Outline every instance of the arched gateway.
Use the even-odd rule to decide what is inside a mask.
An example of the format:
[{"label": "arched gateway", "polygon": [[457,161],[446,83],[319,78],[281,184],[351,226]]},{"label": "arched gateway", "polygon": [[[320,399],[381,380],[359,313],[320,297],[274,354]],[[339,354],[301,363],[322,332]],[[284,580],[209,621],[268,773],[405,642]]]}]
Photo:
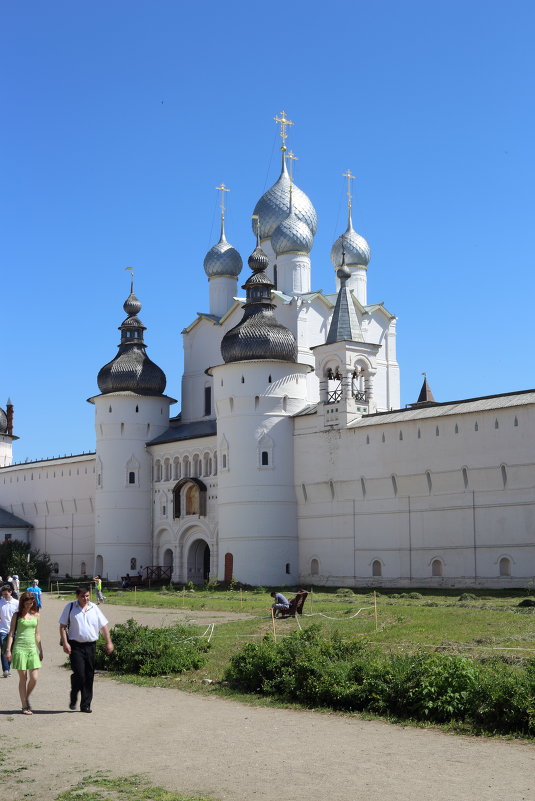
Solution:
[{"label": "arched gateway", "polygon": [[187,555],[187,580],[197,584],[201,584],[210,579],[210,548],[204,539],[196,539],[190,544]]}]

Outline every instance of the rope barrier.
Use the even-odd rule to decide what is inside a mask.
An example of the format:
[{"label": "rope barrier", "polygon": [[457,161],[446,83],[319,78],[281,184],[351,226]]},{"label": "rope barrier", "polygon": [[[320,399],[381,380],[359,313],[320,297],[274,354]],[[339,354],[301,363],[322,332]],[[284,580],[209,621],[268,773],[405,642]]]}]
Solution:
[{"label": "rope barrier", "polygon": [[350,616],[338,617],[332,617],[328,616],[323,613],[303,613],[303,616],[308,617],[320,616],[327,619],[332,620],[349,620],[354,618],[358,616],[360,612],[368,609],[372,609],[374,607],[363,607],[359,609],[356,613]]}]

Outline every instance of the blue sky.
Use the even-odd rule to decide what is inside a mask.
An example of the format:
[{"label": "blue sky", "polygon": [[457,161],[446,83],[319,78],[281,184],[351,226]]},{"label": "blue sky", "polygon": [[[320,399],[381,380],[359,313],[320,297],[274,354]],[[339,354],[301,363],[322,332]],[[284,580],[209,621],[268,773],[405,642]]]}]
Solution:
[{"label": "blue sky", "polygon": [[533,388],[535,228],[534,224],[534,74],[535,6],[529,2],[406,1],[257,4],[238,2],[196,4],[170,0],[4,1],[0,7],[1,130],[0,253],[4,342],[0,405],[11,395],[15,405],[16,461],[94,449],[93,408],[84,400],[97,392],[96,373],[116,352],[128,283],[127,265],[134,266],[149,354],[168,374],[168,394],[180,398],[181,331],[199,311],[208,311],[208,285],[202,258],[218,236],[216,185],[228,184],[227,236],[245,260],[253,247],[249,218],[257,200],[279,172],[278,136],[273,117],[284,108],[294,123],[287,145],[298,154],[294,180],[313,199],[320,223],[312,255],[314,288],[332,292],[334,278],[329,259],[330,245],[345,228],[345,169],[354,172],[354,224],[371,245],[368,302],[383,302],[398,318],[398,356],[401,367],[403,405],[416,399],[425,369],[437,401]]}]

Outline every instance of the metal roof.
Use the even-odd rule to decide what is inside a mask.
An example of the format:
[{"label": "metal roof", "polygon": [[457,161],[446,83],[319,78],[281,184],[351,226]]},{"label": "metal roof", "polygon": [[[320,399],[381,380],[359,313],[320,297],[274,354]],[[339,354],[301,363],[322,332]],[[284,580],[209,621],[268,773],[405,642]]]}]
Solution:
[{"label": "metal roof", "polygon": [[352,421],[348,426],[352,428],[363,427],[393,423],[400,423],[415,420],[444,417],[454,415],[497,410],[535,404],[535,390],[527,390],[519,392],[448,402],[417,408],[400,409],[388,412],[381,412]]},{"label": "metal roof", "polygon": [[183,423],[169,427],[165,432],[146,444],[153,445],[167,443],[198,438],[212,436],[217,434],[217,424],[216,420],[212,419]]},{"label": "metal roof", "polygon": [[0,507],[0,529],[9,528],[33,528],[33,525],[19,517]]}]

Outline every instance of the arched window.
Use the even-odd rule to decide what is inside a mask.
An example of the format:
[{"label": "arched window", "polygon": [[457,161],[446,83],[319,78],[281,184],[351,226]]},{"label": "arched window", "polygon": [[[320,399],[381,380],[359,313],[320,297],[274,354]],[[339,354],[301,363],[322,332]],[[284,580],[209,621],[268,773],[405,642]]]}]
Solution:
[{"label": "arched window", "polygon": [[80,573],[81,575],[85,575],[87,572],[86,564],[85,561],[82,561],[80,567]]},{"label": "arched window", "polygon": [[443,567],[442,563],[439,558],[432,561],[432,576],[435,577],[442,577],[443,575]]},{"label": "arched window", "polygon": [[499,573],[500,577],[503,576],[511,576],[511,560],[507,557],[502,557],[499,561]]},{"label": "arched window", "polygon": [[173,478],[175,481],[180,479],[181,475],[181,468],[180,459],[176,456],[173,461]]},{"label": "arched window", "polygon": [[311,564],[310,569],[311,575],[315,575],[313,576],[319,575],[319,561],[316,557],[311,560]]},{"label": "arched window", "polygon": [[160,482],[162,479],[162,465],[160,460],[156,460],[155,465],[155,482]]},{"label": "arched window", "polygon": [[207,487],[202,481],[196,478],[183,478],[173,487],[173,516],[175,519],[188,515],[206,516],[207,494]]},{"label": "arched window", "polygon": [[382,575],[382,565],[380,561],[381,560],[374,560],[372,563],[372,576],[375,577],[381,577]]},{"label": "arched window", "polygon": [[285,568],[286,575],[291,573],[290,563],[286,563]]},{"label": "arched window", "polygon": [[269,454],[267,450],[263,450],[261,453],[261,465],[264,466],[268,466],[269,464]]}]

